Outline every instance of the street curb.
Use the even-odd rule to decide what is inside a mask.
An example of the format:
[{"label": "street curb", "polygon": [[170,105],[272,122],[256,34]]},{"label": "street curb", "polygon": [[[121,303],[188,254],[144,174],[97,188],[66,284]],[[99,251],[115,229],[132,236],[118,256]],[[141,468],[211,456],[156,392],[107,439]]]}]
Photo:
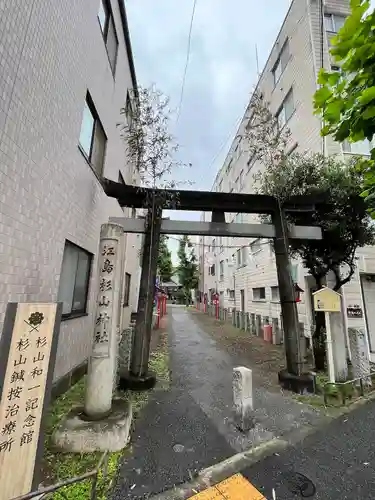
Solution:
[{"label": "street curb", "polygon": [[320,430],[337,419],[345,415],[350,413],[362,405],[375,399],[375,393],[371,393],[367,397],[357,400],[346,407],[342,408],[340,414],[333,416],[327,416],[318,424],[305,426],[290,432],[281,437],[276,437],[253,448],[236,454],[223,461],[201,470],[195,477],[191,477],[191,481],[178,485],[171,489],[150,497],[150,500],[185,500],[205,489],[226,479],[232,475],[239,472],[244,469],[251,466],[273,454],[281,452],[290,446],[294,446],[299,443],[312,434]]},{"label": "street curb", "polygon": [[270,441],[263,443],[256,447],[246,451],[234,455],[223,461],[201,470],[195,478],[191,482],[182,484],[162,493],[152,496],[149,500],[185,500],[202,490],[207,488],[223,480],[232,475],[236,472],[252,465],[269,455],[284,450],[290,443],[282,439],[275,438]]}]

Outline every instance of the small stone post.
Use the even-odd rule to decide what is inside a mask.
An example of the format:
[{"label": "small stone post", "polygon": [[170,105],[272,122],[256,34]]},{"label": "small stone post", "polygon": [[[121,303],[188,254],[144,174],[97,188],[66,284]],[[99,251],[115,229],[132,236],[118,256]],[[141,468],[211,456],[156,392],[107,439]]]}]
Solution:
[{"label": "small stone post", "polygon": [[236,326],[236,308],[232,308],[232,325],[235,326]]},{"label": "small stone post", "polygon": [[249,313],[246,313],[245,318],[245,330],[246,332],[250,332],[251,330],[250,320],[250,316]]},{"label": "small stone post", "polygon": [[254,335],[256,335],[256,330],[255,319],[255,315],[256,314],[252,313],[251,312],[250,317],[251,327],[250,325],[251,333]]},{"label": "small stone post", "polygon": [[233,387],[234,409],[234,416],[236,424],[241,431],[246,431],[254,426],[253,409],[252,378],[252,370],[245,367],[235,367],[233,370]]},{"label": "small stone post", "polygon": [[98,291],[96,302],[96,311],[94,319],[94,331],[93,346],[88,368],[84,409],[85,416],[92,420],[99,420],[106,417],[111,411],[117,360],[118,338],[117,332],[118,326],[117,322],[120,297],[121,269],[121,254],[120,249],[123,232],[122,226],[111,223],[102,224],[101,230],[98,263],[99,268]]}]

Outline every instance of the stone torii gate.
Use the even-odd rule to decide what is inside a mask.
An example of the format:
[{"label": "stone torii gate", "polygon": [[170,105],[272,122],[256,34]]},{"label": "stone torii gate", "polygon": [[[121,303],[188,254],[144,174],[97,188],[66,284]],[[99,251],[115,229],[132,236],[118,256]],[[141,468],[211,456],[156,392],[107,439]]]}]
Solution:
[{"label": "stone torii gate", "polygon": [[[274,246],[282,312],[287,370],[286,377],[293,379],[292,387],[298,390],[299,381],[304,384],[304,363],[302,352],[294,287],[289,268],[288,243],[289,239],[322,239],[321,228],[312,226],[288,226],[285,219],[285,214],[298,212],[313,213],[317,204],[326,203],[326,196],[296,196],[281,205],[276,198],[267,195],[213,192],[185,190],[162,190],[126,185],[105,179],[102,184],[106,194],[117,199],[121,207],[129,207],[147,209],[147,219],[119,218],[110,218],[110,222],[120,224],[126,233],[145,233],[138,309],[131,356],[130,370],[126,377],[129,388],[151,387],[155,382],[155,377],[148,372],[148,365],[151,334],[152,306],[157,268],[157,259],[160,234],[270,238],[274,240]],[[162,209],[169,209],[212,212],[212,222],[162,220]],[[271,216],[272,224],[225,223],[225,212],[236,213],[267,214]]]}]

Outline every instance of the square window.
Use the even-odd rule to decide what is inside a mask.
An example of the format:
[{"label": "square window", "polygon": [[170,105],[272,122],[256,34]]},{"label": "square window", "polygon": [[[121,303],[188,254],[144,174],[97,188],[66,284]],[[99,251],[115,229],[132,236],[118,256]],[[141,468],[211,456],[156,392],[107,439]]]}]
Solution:
[{"label": "square window", "polygon": [[266,296],[265,293],[265,289],[264,287],[260,287],[258,288],[254,288],[252,289],[253,295],[253,299],[254,301],[265,300]]},{"label": "square window", "polygon": [[271,289],[271,300],[274,301],[279,301],[280,299],[279,291],[279,287],[277,286],[272,286]]},{"label": "square window", "polygon": [[101,123],[99,119],[89,94],[87,94],[82,121],[79,142],[80,148],[93,169],[101,177],[103,169],[106,149],[107,138]]},{"label": "square window", "polygon": [[86,310],[90,274],[92,258],[92,254],[89,253],[66,240],[64,251],[60,279],[58,295],[58,301],[63,303],[63,317],[68,317],[76,315],[85,314]]}]

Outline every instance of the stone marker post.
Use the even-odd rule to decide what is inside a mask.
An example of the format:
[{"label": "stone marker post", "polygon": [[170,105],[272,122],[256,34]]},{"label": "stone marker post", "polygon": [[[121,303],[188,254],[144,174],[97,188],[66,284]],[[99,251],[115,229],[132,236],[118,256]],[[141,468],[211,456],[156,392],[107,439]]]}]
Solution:
[{"label": "stone marker post", "polygon": [[233,387],[234,409],[234,416],[236,424],[241,431],[246,431],[254,426],[253,411],[253,402],[252,379],[252,370],[245,367],[235,367],[233,370]]},{"label": "stone marker post", "polygon": [[85,416],[92,420],[99,420],[108,416],[111,411],[117,360],[118,339],[117,330],[118,309],[120,305],[121,261],[121,240],[123,236],[123,227],[113,223],[102,224],[101,230],[98,260],[99,271],[98,292],[96,302],[96,312],[94,318],[94,331],[93,346],[88,368],[84,409]]}]

